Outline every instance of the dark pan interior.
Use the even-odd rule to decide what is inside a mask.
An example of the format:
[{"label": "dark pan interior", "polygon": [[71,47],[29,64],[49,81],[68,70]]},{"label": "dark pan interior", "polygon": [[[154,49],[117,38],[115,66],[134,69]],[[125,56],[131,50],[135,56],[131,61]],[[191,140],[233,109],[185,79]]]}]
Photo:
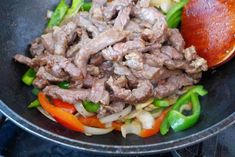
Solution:
[{"label": "dark pan interior", "polygon": [[[168,146],[167,142],[171,141],[169,145],[173,148],[172,142],[176,147],[187,144],[199,139],[196,139],[191,136],[208,128],[212,127],[209,131],[216,131],[212,129],[221,129],[219,128],[213,128],[212,126],[232,115],[234,121],[235,101],[235,61],[234,59],[225,65],[215,70],[209,72],[205,74],[201,83],[210,92],[206,97],[202,98],[202,114],[199,123],[194,127],[186,131],[178,133],[171,133],[166,136],[157,135],[151,138],[143,139],[133,135],[129,136],[125,139],[121,137],[120,133],[114,132],[107,135],[88,137],[82,134],[71,131],[68,130],[47,119],[36,110],[29,110],[25,107],[35,98],[31,93],[31,87],[27,87],[20,81],[22,74],[26,71],[27,67],[14,62],[11,58],[17,53],[25,54],[29,55],[28,50],[30,42],[41,34],[46,22],[45,18],[47,10],[53,9],[59,0],[1,0],[0,7],[0,90],[0,98],[9,108],[29,122],[49,132],[33,130],[33,131],[48,137],[50,138],[52,134],[55,141],[81,148],[86,147],[85,149],[95,151],[101,150],[115,148],[113,149],[117,153],[121,151],[128,153],[135,150],[137,152],[142,150],[137,147],[145,147],[147,153],[149,147],[153,146],[149,152],[157,152],[163,150],[162,146],[166,147]],[[181,143],[176,143],[188,137],[191,137]],[[195,138],[203,138],[203,135],[200,135]],[[157,143],[157,147],[153,145]],[[224,125],[228,125],[226,122]],[[61,137],[67,137],[65,139]]]}]

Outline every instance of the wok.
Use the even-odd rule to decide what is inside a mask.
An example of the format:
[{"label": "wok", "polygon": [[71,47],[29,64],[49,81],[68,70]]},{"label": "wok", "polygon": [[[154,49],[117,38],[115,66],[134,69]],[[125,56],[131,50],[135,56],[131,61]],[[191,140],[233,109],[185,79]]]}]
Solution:
[{"label": "wok", "polygon": [[201,82],[210,93],[201,99],[202,107],[202,114],[200,120],[196,126],[183,132],[175,133],[171,132],[165,136],[158,135],[144,139],[131,135],[124,139],[119,132],[115,132],[105,135],[88,137],[80,133],[71,131],[49,120],[36,110],[29,110],[25,107],[35,98],[31,93],[32,87],[27,87],[20,81],[22,74],[26,71],[27,67],[14,62],[12,58],[16,53],[20,53],[29,55],[28,48],[31,41],[41,34],[46,23],[45,16],[48,9],[53,9],[59,0],[1,0],[0,7],[0,95],[0,109],[3,114],[22,128],[36,135],[51,141],[81,150],[85,151],[112,154],[144,154],[157,153],[187,146],[203,140],[215,134],[229,126],[235,122],[235,59],[225,65],[215,70],[205,73]]}]

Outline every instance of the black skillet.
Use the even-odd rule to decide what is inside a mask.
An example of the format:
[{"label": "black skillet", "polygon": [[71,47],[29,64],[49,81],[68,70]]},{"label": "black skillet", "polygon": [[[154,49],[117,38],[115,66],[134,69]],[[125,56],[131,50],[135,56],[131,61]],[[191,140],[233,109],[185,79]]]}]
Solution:
[{"label": "black skillet", "polygon": [[145,139],[140,138],[136,136],[131,135],[124,139],[119,132],[113,132],[108,135],[88,137],[82,134],[68,130],[61,126],[49,120],[36,110],[29,110],[25,107],[35,98],[31,93],[31,87],[27,87],[20,81],[22,74],[26,71],[27,67],[16,63],[11,59],[16,53],[20,53],[29,55],[28,50],[30,42],[42,33],[44,27],[46,22],[45,17],[47,10],[53,9],[59,0],[1,0],[0,7],[0,101],[0,110],[11,120],[24,129],[36,135],[44,138],[67,146],[86,151],[110,154],[146,154],[162,152],[187,146],[196,143],[216,134],[220,131],[226,128],[235,122],[235,61],[234,59],[225,65],[215,70],[207,72],[203,77],[201,82],[209,92],[207,96],[202,98],[202,114],[199,123],[194,127],[184,132],[176,133],[171,132],[165,136],[158,135]]}]

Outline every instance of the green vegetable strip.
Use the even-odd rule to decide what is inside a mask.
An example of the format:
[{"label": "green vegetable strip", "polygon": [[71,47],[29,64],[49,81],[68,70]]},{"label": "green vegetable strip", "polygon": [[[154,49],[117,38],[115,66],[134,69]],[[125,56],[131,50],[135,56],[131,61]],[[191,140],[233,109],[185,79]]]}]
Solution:
[{"label": "green vegetable strip", "polygon": [[[183,104],[189,103],[188,102],[192,99],[190,99],[192,94],[195,93],[201,96],[203,96],[207,94],[207,92],[204,88],[203,90],[203,86],[199,85],[197,86],[196,86],[190,89],[188,92],[181,96],[173,106],[171,110],[171,111],[174,110],[179,110],[182,105]],[[163,135],[164,135],[169,132],[170,125],[168,121],[170,110],[167,115],[161,125],[160,129],[160,133]]]},{"label": "green vegetable strip", "polygon": [[36,77],[36,71],[35,73],[34,69],[31,68],[27,70],[27,72],[23,75],[22,80],[25,84],[29,86],[32,85],[33,82]]},{"label": "green vegetable strip", "polygon": [[174,14],[168,19],[167,18],[168,24],[168,25],[170,28],[174,28],[178,27],[179,24],[181,20],[181,17],[182,11],[180,10],[178,11]]},{"label": "green vegetable strip", "polygon": [[78,13],[79,9],[81,8],[84,3],[84,0],[73,0],[72,3],[72,5],[70,9],[69,7],[67,14],[66,12],[65,19],[66,19],[70,18]]},{"label": "green vegetable strip", "polygon": [[158,99],[154,99],[153,104],[157,107],[168,107],[169,105],[169,104],[166,100]]},{"label": "green vegetable strip", "polygon": [[83,4],[81,8],[81,11],[89,11],[91,9],[92,5],[92,3],[91,2],[87,2]]},{"label": "green vegetable strip", "polygon": [[39,101],[37,99],[35,100],[29,104],[27,108],[30,108],[28,109],[39,107],[40,105]]},{"label": "green vegetable strip", "polygon": [[98,103],[94,103],[90,101],[84,101],[83,104],[84,108],[89,112],[98,112],[99,109],[101,105]]},{"label": "green vegetable strip", "polygon": [[55,26],[59,25],[66,13],[69,7],[66,3],[66,1],[65,0],[61,0],[59,4],[57,6],[49,22],[48,21],[48,26],[46,27],[51,28],[54,26]]},{"label": "green vegetable strip", "polygon": [[39,89],[35,87],[34,87],[32,91],[32,92],[36,97],[40,91],[40,89]]},{"label": "green vegetable strip", "polygon": [[188,0],[182,0],[178,3],[172,8],[171,9],[167,14],[166,17],[167,22],[169,27],[173,28],[173,26],[178,26],[179,20],[180,22],[181,21],[181,17],[180,16],[180,20],[179,19],[175,20],[174,17],[174,16],[178,18],[179,18],[178,16],[175,16],[175,14],[179,14],[180,11],[180,15],[182,13],[182,9],[188,2]]},{"label": "green vegetable strip", "polygon": [[181,131],[182,131],[191,127],[196,124],[196,123],[199,119],[201,110],[200,104],[198,96],[198,94],[193,93],[191,96],[191,101],[193,106],[192,113],[193,111],[192,115],[188,116],[183,115],[180,111],[173,110],[169,112],[168,120],[172,129],[176,132]]},{"label": "green vegetable strip", "polygon": [[68,81],[64,81],[62,82],[61,82],[57,85],[61,88],[64,89],[68,89],[70,87],[70,83]]}]

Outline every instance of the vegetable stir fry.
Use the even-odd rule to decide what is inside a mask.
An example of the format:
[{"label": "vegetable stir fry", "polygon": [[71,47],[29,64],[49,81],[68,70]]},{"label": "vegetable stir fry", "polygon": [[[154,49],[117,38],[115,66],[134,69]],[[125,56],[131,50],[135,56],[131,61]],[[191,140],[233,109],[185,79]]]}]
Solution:
[{"label": "vegetable stir fry", "polygon": [[83,133],[89,136],[106,134],[114,130],[121,132],[124,138],[129,134],[134,134],[140,137],[145,138],[158,134],[164,135],[168,133],[170,128],[175,132],[183,131],[195,125],[200,118],[201,108],[199,97],[208,94],[202,85],[196,85],[200,80],[203,71],[207,71],[207,62],[197,54],[193,46],[186,48],[184,40],[177,28],[181,21],[182,10],[189,0],[153,0],[149,1],[141,0],[137,1],[127,0],[99,1],[95,0],[91,3],[86,3],[82,0],[73,0],[70,8],[65,0],[61,0],[49,20],[45,33],[34,41],[31,46],[32,59],[22,55],[16,55],[14,60],[27,65],[31,68],[23,75],[22,80],[28,86],[34,85],[32,92],[38,98],[28,105],[29,109],[36,108],[48,118],[71,130]]}]

